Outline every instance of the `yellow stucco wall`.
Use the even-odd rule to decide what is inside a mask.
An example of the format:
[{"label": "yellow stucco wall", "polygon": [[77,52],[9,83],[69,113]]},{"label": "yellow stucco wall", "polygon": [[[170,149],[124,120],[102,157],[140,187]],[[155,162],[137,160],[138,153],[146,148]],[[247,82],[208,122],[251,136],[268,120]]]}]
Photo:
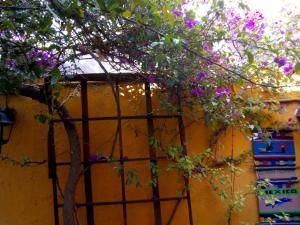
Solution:
[{"label": "yellow stucco wall", "polygon": [[[48,176],[47,164],[25,167],[21,167],[2,160],[0,164],[0,225],[53,225],[52,183]],[[27,156],[34,161],[41,161],[47,158],[47,125],[38,123],[33,116],[46,111],[46,107],[28,98],[22,97],[8,97],[9,106],[15,108],[17,112],[17,117],[11,140],[7,145],[3,146],[2,155],[19,160]],[[226,209],[225,205],[206,182],[191,180],[192,188],[191,195],[194,221],[194,225],[226,225]],[[112,201],[121,199],[121,184],[120,179],[114,171],[115,164],[98,164],[92,166],[93,188],[93,196],[95,201]],[[122,125],[123,129],[124,155],[128,157],[148,157],[148,145],[146,120],[123,120]],[[115,121],[90,121],[90,143],[91,153],[108,155],[111,148],[111,140],[117,124]],[[116,114],[114,100],[110,91],[110,87],[102,85],[89,85],[89,116],[110,116]],[[151,189],[147,184],[150,178],[148,162],[126,162],[127,167],[137,169],[140,173],[142,187],[138,188],[131,185],[126,186],[127,199],[151,198]],[[189,153],[202,151],[208,147],[210,130],[202,123],[191,124],[186,130],[187,138],[187,145]],[[230,155],[233,146],[235,156],[246,150],[251,150],[251,144],[245,135],[237,131],[232,132],[228,131],[220,140],[224,147],[221,151],[221,157]],[[128,204],[128,225],[153,225],[153,210],[152,203]],[[161,175],[159,179],[161,196],[166,197],[176,196],[181,191],[182,185],[181,179],[174,173],[164,172],[168,162],[160,161]],[[96,225],[122,225],[122,206],[117,204],[112,206],[95,206]],[[124,86],[121,90],[122,114],[127,115],[145,114],[145,103],[144,98],[131,99],[130,94],[139,92],[137,86],[131,93],[129,87]],[[252,195],[247,197],[246,205],[243,211],[233,216],[233,224],[237,225],[243,222],[254,223],[258,221],[258,213],[256,197]],[[55,142],[57,154],[57,162],[63,162],[69,159],[68,145],[65,132],[62,124],[55,124]],[[253,168],[252,156],[242,164],[244,172],[235,178],[235,190],[245,190],[245,185],[255,182],[255,174]],[[79,118],[81,114],[80,97],[69,89],[64,90],[64,96],[73,95],[65,104],[74,118]],[[186,202],[184,200],[180,205],[173,221],[172,225],[188,225],[188,218]],[[161,138],[167,143],[176,125],[176,121],[160,119],[155,122],[156,127],[167,127],[170,132]],[[285,113],[273,115],[275,120],[287,121],[288,117],[294,117],[294,112],[299,103],[287,103]],[[163,225],[167,221],[176,202],[162,202]],[[58,168],[59,185],[64,186],[68,167],[62,166]],[[298,166],[300,162],[300,132],[294,132]],[[76,198],[78,202],[84,202],[84,191],[82,178],[79,183]],[[80,225],[86,225],[85,208],[78,208],[78,214]],[[77,122],[77,126],[80,137],[82,136],[81,123]],[[119,153],[117,148],[113,157],[117,158]],[[1,98],[0,104],[4,105],[4,98]],[[293,98],[299,96],[293,94]]]}]

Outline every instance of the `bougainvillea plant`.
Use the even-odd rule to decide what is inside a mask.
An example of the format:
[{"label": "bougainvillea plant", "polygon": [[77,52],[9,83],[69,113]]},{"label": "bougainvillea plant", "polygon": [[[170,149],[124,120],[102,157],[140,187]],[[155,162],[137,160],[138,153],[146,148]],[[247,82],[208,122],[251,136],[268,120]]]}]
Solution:
[{"label": "bougainvillea plant", "polygon": [[[189,109],[197,120],[198,112],[194,112],[200,104],[205,122],[213,129],[212,142],[212,151],[220,133],[228,127],[235,127],[248,132],[254,129],[260,129],[260,121],[266,117],[261,113],[261,109],[272,108],[274,105],[263,103],[261,95],[250,95],[248,90],[265,91],[263,95],[274,96],[284,88],[294,82],[293,78],[300,72],[299,48],[300,44],[299,29],[299,16],[294,12],[288,12],[286,17],[270,26],[260,11],[252,11],[242,2],[229,3],[223,0],[197,1],[163,0],[131,0],[127,1],[107,0],[21,0],[3,0],[0,6],[0,92],[5,95],[14,94],[26,95],[51,106],[63,118],[70,117],[67,110],[59,103],[57,97],[46,95],[71,71],[65,66],[67,62],[74,62],[87,54],[94,59],[105,72],[103,61],[108,62],[115,71],[129,70],[141,74],[152,84],[154,89],[164,90],[166,94],[161,102],[175,109],[178,102],[185,108]],[[80,158],[79,142],[75,126],[69,121],[65,120],[65,126],[68,132],[72,155],[69,179],[65,189],[64,218],[64,225],[74,225],[74,193],[80,172],[79,168]],[[175,161],[179,170],[187,177],[200,176],[207,177],[217,173],[202,162],[202,157],[212,157],[208,150],[204,155],[189,158],[180,154],[180,146],[177,152],[173,152],[169,159]],[[226,163],[235,171],[235,165],[229,159]],[[226,199],[226,194],[217,189],[222,197]],[[161,148],[168,152],[171,148]],[[180,88],[180,96],[176,93]],[[239,195],[238,199],[245,199]]]}]

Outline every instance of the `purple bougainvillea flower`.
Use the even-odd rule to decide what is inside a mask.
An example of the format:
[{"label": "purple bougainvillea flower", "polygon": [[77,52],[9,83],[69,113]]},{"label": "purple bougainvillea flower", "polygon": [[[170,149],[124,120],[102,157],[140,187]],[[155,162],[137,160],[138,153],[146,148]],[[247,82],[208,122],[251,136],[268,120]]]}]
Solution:
[{"label": "purple bougainvillea flower", "polygon": [[240,114],[236,111],[234,111],[233,114],[234,117],[238,117]]},{"label": "purple bougainvillea flower", "polygon": [[248,19],[250,20],[246,20],[245,23],[244,28],[243,26],[243,31],[245,31],[247,29],[253,31],[255,28],[255,23],[254,19]]},{"label": "purple bougainvillea flower", "polygon": [[12,38],[12,41],[15,42],[24,42],[26,39],[26,37],[20,34],[14,34]]},{"label": "purple bougainvillea flower", "polygon": [[265,61],[263,62],[262,63],[262,67],[265,67],[269,64],[267,63],[269,62]]},{"label": "purple bougainvillea flower", "polygon": [[198,81],[202,81],[206,78],[206,74],[204,72],[200,72],[197,77],[196,80]]},{"label": "purple bougainvillea flower", "polygon": [[264,18],[264,16],[260,11],[256,11],[255,13],[257,18],[261,20],[265,19]]},{"label": "purple bougainvillea flower", "polygon": [[228,96],[230,93],[230,91],[228,87],[216,87],[214,91],[217,96],[220,97]]},{"label": "purple bougainvillea flower", "polygon": [[208,42],[204,42],[202,45],[204,50],[206,50],[208,52],[212,51],[212,47],[211,46]]},{"label": "purple bougainvillea flower", "polygon": [[280,67],[284,66],[287,62],[286,58],[281,58],[278,63],[279,67]]},{"label": "purple bougainvillea flower", "polygon": [[283,70],[285,74],[285,75],[289,75],[293,70],[293,64],[289,62],[288,62],[284,68],[283,69]]},{"label": "purple bougainvillea flower", "polygon": [[156,81],[156,77],[152,74],[148,76],[148,81],[152,84],[154,84]]},{"label": "purple bougainvillea flower", "polygon": [[201,173],[205,172],[205,168],[200,166],[198,166],[196,167],[192,170],[194,173]]},{"label": "purple bougainvillea flower", "polygon": [[88,159],[88,161],[93,162],[97,161],[98,160],[98,156],[95,154],[91,154]]},{"label": "purple bougainvillea flower", "polygon": [[172,13],[176,16],[174,17],[179,17],[183,15],[183,12],[175,8],[172,8]]},{"label": "purple bougainvillea flower", "polygon": [[283,66],[287,63],[287,59],[284,57],[275,57],[274,62],[276,62],[280,68],[281,67]]},{"label": "purple bougainvillea flower", "polygon": [[192,28],[196,25],[197,25],[198,22],[195,20],[191,19],[187,19],[186,21],[185,19],[185,25],[189,28],[191,29]]},{"label": "purple bougainvillea flower", "polygon": [[216,87],[214,91],[216,95],[220,97],[221,96],[223,96],[223,89],[221,87],[217,87],[217,89]]},{"label": "purple bougainvillea flower", "polygon": [[58,64],[59,60],[57,56],[54,52],[50,51],[41,50],[34,48],[32,48],[27,54],[28,57],[32,59],[31,60],[36,62],[41,66],[43,66],[50,70],[52,69]]},{"label": "purple bougainvillea flower", "polygon": [[16,67],[16,60],[14,59],[7,59],[5,62],[5,64],[8,68],[13,69],[17,68]]},{"label": "purple bougainvillea flower", "polygon": [[191,93],[195,96],[200,96],[204,94],[204,92],[203,88],[197,87],[193,89],[192,88]]}]

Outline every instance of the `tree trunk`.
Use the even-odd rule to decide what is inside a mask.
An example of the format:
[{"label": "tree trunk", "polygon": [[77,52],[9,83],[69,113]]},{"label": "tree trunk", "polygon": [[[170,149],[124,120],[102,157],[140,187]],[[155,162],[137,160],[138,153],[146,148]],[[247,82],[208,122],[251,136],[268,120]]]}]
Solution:
[{"label": "tree trunk", "polygon": [[[80,144],[79,137],[74,124],[70,119],[72,119],[68,111],[64,106],[59,104],[60,103],[54,100],[54,107],[56,111],[59,115],[63,121],[66,132],[67,132],[70,149],[70,165],[68,178],[64,190],[63,216],[64,225],[75,225],[75,213],[74,215],[75,209],[75,192],[77,184],[79,179],[80,173]],[[40,102],[40,103],[47,104],[47,102],[45,94],[44,89],[37,86],[29,85],[24,85],[20,90],[19,94],[23,96],[29,97]]]}]

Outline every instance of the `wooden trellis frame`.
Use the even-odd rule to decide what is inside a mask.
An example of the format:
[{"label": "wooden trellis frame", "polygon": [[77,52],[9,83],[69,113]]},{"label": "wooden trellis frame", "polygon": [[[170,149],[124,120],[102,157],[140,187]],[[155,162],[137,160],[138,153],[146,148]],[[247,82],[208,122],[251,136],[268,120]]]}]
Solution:
[{"label": "wooden trellis frame", "polygon": [[[141,75],[121,73],[123,74],[110,74],[109,79],[109,83],[114,83],[118,101],[120,101],[119,90],[119,84],[124,82],[137,83],[144,83],[145,91],[146,105],[147,115],[122,116],[120,110],[117,116],[93,117],[88,117],[88,82],[95,82],[99,81],[108,82],[106,74],[91,74],[77,75],[67,79],[73,82],[80,83],[81,87],[81,102],[82,118],[71,118],[72,121],[82,123],[83,163],[81,162],[85,171],[84,176],[85,202],[76,204],[77,207],[86,207],[87,225],[95,225],[94,214],[94,207],[98,206],[113,205],[122,205],[123,211],[123,224],[128,225],[127,212],[127,205],[132,204],[147,203],[152,202],[153,204],[155,225],[162,225],[161,206],[160,202],[169,201],[177,201],[178,204],[181,200],[187,200],[188,216],[188,224],[193,225],[191,198],[189,190],[187,189],[184,196],[164,197],[160,196],[159,184],[157,180],[157,185],[152,187],[152,191],[153,197],[148,199],[130,200],[126,199],[125,179],[124,170],[121,171],[121,187],[122,199],[115,201],[93,201],[92,188],[93,190],[91,171],[91,163],[89,160],[90,151],[89,147],[90,143],[89,126],[89,121],[118,121],[119,159],[117,160],[122,167],[126,162],[139,161],[149,161],[156,165],[158,160],[166,160],[166,157],[157,157],[154,149],[149,146],[149,157],[129,158],[124,158],[123,151],[122,129],[121,120],[147,120],[148,137],[152,137],[154,133],[154,120],[163,118],[168,119],[176,119],[178,124],[180,143],[183,146],[184,154],[187,154],[185,132],[180,103],[178,107],[178,113],[174,115],[153,115],[152,108],[152,103],[150,85]],[[56,162],[55,142],[54,133],[54,123],[62,123],[61,119],[54,119],[49,123],[48,142],[49,176],[52,180],[53,195],[54,215],[55,225],[60,225],[59,210],[63,205],[58,199],[58,192],[57,167],[70,165],[70,162]],[[107,163],[107,161],[96,161],[95,163]],[[188,186],[189,182],[187,178],[184,185]],[[151,177],[155,176],[151,170]],[[51,107],[49,113],[52,114]]]}]

